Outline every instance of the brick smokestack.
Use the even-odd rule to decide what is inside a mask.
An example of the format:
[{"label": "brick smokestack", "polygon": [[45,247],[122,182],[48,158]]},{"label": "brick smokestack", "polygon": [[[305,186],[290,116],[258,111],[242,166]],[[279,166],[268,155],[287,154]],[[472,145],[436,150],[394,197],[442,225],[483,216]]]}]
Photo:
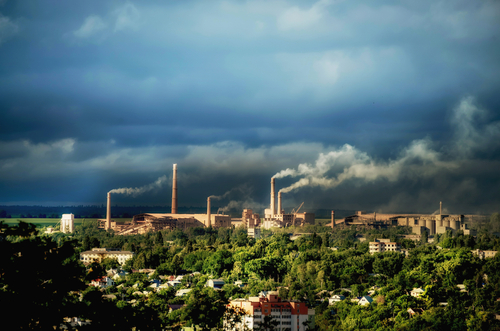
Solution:
[{"label": "brick smokestack", "polygon": [[176,214],[178,213],[177,198],[177,164],[173,164],[173,174],[172,193],[172,203],[171,212],[172,214]]},{"label": "brick smokestack", "polygon": [[335,229],[335,211],[333,210],[332,209],[331,214],[332,229],[332,231],[334,227]]},{"label": "brick smokestack", "polygon": [[211,200],[209,196],[207,199],[207,221],[206,226],[209,227],[211,226]]},{"label": "brick smokestack", "polygon": [[277,212],[280,216],[282,213],[282,193],[280,190],[278,193],[278,208]]},{"label": "brick smokestack", "polygon": [[442,215],[442,203],[440,200],[440,215]]},{"label": "brick smokestack", "polygon": [[111,227],[111,197],[110,199],[111,193],[108,192],[107,195],[107,210],[106,215],[105,230],[109,230]]},{"label": "brick smokestack", "polygon": [[271,214],[274,215],[276,214],[275,205],[275,179],[274,176],[271,180],[271,202],[270,204]]}]

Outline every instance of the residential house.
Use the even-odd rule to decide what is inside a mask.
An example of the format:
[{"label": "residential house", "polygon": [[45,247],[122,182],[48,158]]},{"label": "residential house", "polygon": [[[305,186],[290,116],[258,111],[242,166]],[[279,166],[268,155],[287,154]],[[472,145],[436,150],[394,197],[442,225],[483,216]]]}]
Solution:
[{"label": "residential house", "polygon": [[329,299],[329,305],[332,305],[336,303],[337,302],[339,302],[345,300],[345,296],[341,295],[334,295],[330,298]]},{"label": "residential house", "polygon": [[414,288],[410,293],[411,296],[416,297],[420,297],[425,291],[421,288]]},{"label": "residential house", "polygon": [[186,295],[193,290],[191,289],[180,289],[182,290],[178,290],[175,295],[177,297],[182,297]]},{"label": "residential house", "polygon": [[359,299],[358,304],[358,305],[362,305],[363,306],[371,304],[373,301],[373,299],[369,296],[363,296]]},{"label": "residential house", "polygon": [[181,285],[181,282],[177,280],[172,280],[174,281],[169,281],[166,283],[173,287],[176,287]]},{"label": "residential house", "polygon": [[208,287],[210,287],[214,289],[222,289],[223,285],[225,284],[223,280],[219,279],[211,279],[209,280],[208,280],[205,286]]},{"label": "residential house", "polygon": [[90,285],[102,288],[105,288],[110,287],[115,285],[115,283],[113,279],[109,277],[105,276],[99,278],[98,279],[92,280]]}]

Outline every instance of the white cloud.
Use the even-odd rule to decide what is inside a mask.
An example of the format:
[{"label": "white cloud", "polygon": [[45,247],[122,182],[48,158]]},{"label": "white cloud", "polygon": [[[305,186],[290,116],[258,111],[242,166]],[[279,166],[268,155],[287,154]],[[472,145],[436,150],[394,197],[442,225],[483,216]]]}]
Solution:
[{"label": "white cloud", "polygon": [[95,35],[99,32],[106,29],[107,25],[102,18],[97,15],[91,15],[86,18],[81,27],[73,32],[74,36],[85,39]]},{"label": "white cloud", "polygon": [[114,30],[115,32],[123,30],[129,28],[137,28],[140,17],[140,14],[137,8],[132,3],[128,3],[123,6],[117,9],[113,12],[113,16],[115,16],[115,23]]},{"label": "white cloud", "polygon": [[[94,14],[87,17],[79,29],[72,32],[73,36],[82,39],[86,39],[98,36],[101,38],[105,38],[109,37],[110,33],[130,29],[134,29],[138,27],[140,16],[139,10],[131,3],[127,3],[122,6],[117,8],[104,17]],[[110,26],[113,29],[111,32]]]},{"label": "white cloud", "polygon": [[292,30],[301,30],[306,29],[320,22],[321,18],[322,19],[325,8],[329,3],[329,1],[321,0],[314,4],[311,8],[306,9],[302,9],[296,6],[288,8],[282,13],[278,16],[277,21],[277,27],[281,30],[285,31]]},{"label": "white cloud", "polygon": [[8,17],[4,16],[0,14],[0,45],[2,44],[9,39],[15,34],[18,32],[19,28],[17,24],[11,21],[12,20]]}]

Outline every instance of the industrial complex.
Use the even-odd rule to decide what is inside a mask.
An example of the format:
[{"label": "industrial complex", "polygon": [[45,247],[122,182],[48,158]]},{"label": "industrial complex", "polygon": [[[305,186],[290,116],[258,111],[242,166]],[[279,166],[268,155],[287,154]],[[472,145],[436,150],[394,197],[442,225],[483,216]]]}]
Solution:
[{"label": "industrial complex", "polygon": [[440,202],[439,214],[392,214],[370,213],[366,213],[362,211],[358,211],[355,215],[348,216],[340,220],[335,220],[333,211],[330,225],[333,229],[338,226],[344,227],[353,226],[360,226],[370,228],[386,228],[390,226],[407,226],[412,228],[412,233],[419,235],[426,231],[428,235],[442,234],[450,231],[455,232],[461,229],[464,234],[475,235],[474,230],[469,229],[464,222],[464,215],[453,215],[443,214],[442,209],[442,202]]},{"label": "industrial complex", "polygon": [[[278,192],[276,200],[275,177],[271,178],[270,197],[270,203],[269,208],[265,209],[263,218],[251,209],[243,209],[241,218],[233,218],[229,215],[211,212],[211,198],[207,197],[207,212],[200,214],[178,214],[177,183],[177,164],[173,164],[172,199],[171,213],[142,213],[134,216],[130,222],[121,223],[111,220],[111,193],[107,193],[107,206],[106,219],[100,220],[100,227],[106,230],[111,229],[120,235],[137,234],[152,232],[168,229],[184,229],[196,227],[210,227],[214,228],[236,226],[245,226],[250,237],[259,238],[261,229],[268,229],[276,227],[302,226],[315,223],[315,213],[299,212],[304,203],[297,208],[288,213],[285,212],[282,203],[282,191]],[[424,232],[431,236],[437,234],[461,230],[466,234],[474,235],[464,222],[464,215],[450,215],[442,213],[442,203],[440,203],[439,214],[394,214],[370,213],[359,211],[352,215],[339,220],[335,220],[335,210],[331,212],[331,223],[327,225],[333,229],[339,227],[361,226],[367,228],[386,228],[392,226],[407,226],[412,228],[412,233],[420,235]],[[71,230],[71,221],[65,221],[63,229]]]},{"label": "industrial complex", "polygon": [[133,216],[133,219],[129,222],[121,223],[111,220],[111,192],[107,193],[107,204],[106,219],[100,220],[100,227],[105,230],[112,229],[118,234],[122,235],[135,234],[158,231],[166,229],[179,229],[183,230],[194,227],[229,227],[233,225],[239,225],[244,226],[248,229],[248,233],[251,237],[260,238],[260,228],[269,229],[273,227],[302,226],[306,224],[314,224],[315,218],[315,214],[306,212],[298,213],[303,203],[295,210],[290,213],[285,213],[282,207],[282,196],[280,191],[278,194],[278,202],[276,211],[275,178],[271,178],[271,197],[270,208],[265,210],[265,218],[261,219],[259,214],[253,213],[252,209],[245,209],[243,210],[241,219],[233,219],[228,215],[218,213],[214,214],[211,213],[211,197],[207,198],[207,214],[178,214],[177,185],[177,164],[173,164],[173,171],[172,194],[172,202],[171,213],[144,213]]}]

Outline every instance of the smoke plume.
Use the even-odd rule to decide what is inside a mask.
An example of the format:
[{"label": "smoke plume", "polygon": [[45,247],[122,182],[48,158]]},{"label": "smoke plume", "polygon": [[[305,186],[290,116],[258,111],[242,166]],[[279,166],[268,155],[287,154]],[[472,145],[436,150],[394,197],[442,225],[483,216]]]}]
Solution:
[{"label": "smoke plume", "polygon": [[296,169],[288,168],[277,173],[272,177],[277,178],[291,177],[293,178],[302,177],[291,185],[280,190],[284,193],[294,191],[306,186],[313,187],[320,187],[325,189],[334,188],[347,181],[356,179],[362,183],[368,183],[380,180],[395,182],[403,178],[416,180],[426,178],[431,178],[441,172],[449,172],[461,167],[465,161],[472,158],[475,152],[488,147],[492,144],[497,144],[500,137],[500,123],[494,122],[479,128],[479,120],[485,117],[485,111],[476,106],[472,97],[463,98],[455,109],[452,119],[452,124],[455,130],[454,140],[440,150],[436,150],[432,141],[428,138],[414,141],[400,152],[397,158],[385,161],[376,159],[348,144],[327,153],[321,153],[314,163],[300,163]]},{"label": "smoke plume", "polygon": [[109,193],[120,194],[124,194],[136,196],[152,190],[154,189],[161,188],[167,180],[167,175],[162,175],[164,176],[159,177],[156,181],[147,185],[141,187],[131,188],[120,188],[109,191]]},{"label": "smoke plume", "polygon": [[252,193],[253,189],[244,184],[237,187],[235,187],[221,195],[217,196],[215,195],[211,195],[210,198],[216,200],[221,200],[226,198],[231,195],[235,193],[240,193],[246,196],[248,196],[251,191]]}]

